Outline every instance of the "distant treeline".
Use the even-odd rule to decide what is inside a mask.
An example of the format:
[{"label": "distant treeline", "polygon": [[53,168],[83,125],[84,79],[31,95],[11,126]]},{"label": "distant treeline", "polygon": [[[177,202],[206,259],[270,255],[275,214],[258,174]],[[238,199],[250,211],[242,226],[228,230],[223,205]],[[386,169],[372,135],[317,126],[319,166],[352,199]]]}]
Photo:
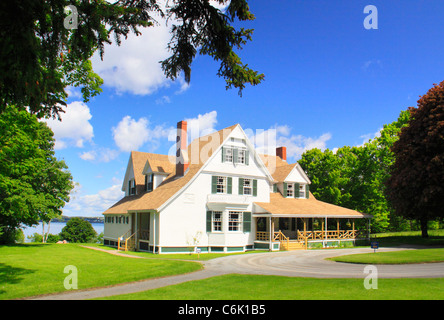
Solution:
[{"label": "distant treeline", "polygon": [[[77,217],[79,218],[90,222],[91,223],[104,223],[104,217]],[[69,221],[72,217],[63,216],[59,218],[55,218],[50,221],[54,222],[65,222]]]}]

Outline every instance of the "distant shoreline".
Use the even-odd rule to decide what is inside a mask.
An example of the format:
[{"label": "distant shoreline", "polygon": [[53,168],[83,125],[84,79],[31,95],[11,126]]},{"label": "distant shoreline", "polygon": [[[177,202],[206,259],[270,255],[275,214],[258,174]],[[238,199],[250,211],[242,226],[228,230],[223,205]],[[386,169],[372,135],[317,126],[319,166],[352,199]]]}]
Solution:
[{"label": "distant shoreline", "polygon": [[[91,223],[104,223],[104,217],[89,217],[75,216],[71,217],[63,216],[60,218],[55,218],[50,221],[53,222],[63,222],[65,223],[69,221],[70,219],[75,218],[79,218],[90,222]],[[42,221],[43,220],[39,220],[40,224]]]}]

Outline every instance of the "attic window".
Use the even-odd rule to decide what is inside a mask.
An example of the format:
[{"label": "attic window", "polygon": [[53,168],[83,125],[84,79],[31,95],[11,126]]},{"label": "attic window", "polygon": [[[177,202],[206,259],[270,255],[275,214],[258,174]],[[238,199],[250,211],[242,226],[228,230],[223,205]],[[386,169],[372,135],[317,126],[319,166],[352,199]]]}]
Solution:
[{"label": "attic window", "polygon": [[287,188],[286,192],[287,192],[286,196],[289,197],[294,197],[294,187],[293,189],[294,185],[292,184],[287,184]]},{"label": "attic window", "polygon": [[145,181],[146,191],[148,192],[153,191],[153,177],[154,175],[152,173],[150,174],[145,175]]},{"label": "attic window", "polygon": [[135,179],[132,179],[128,181],[128,194],[130,195],[134,195],[136,194]]}]

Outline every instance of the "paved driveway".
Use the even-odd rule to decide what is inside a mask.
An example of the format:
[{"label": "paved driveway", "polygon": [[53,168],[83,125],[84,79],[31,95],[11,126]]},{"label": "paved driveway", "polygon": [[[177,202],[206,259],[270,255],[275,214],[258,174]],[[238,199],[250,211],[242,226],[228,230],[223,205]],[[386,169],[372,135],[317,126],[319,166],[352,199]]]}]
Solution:
[{"label": "paved driveway", "polygon": [[[167,277],[147,280],[105,288],[71,291],[64,293],[38,297],[34,299],[58,300],[62,299],[73,300],[89,299],[144,291],[194,280],[198,280],[220,275],[234,273],[243,274],[276,275],[295,277],[340,278],[364,278],[368,275],[364,273],[365,265],[342,263],[324,260],[325,258],[356,253],[368,253],[374,251],[370,249],[331,249],[327,250],[307,250],[248,254],[227,256],[203,262],[204,270],[187,274]],[[444,263],[431,263],[427,264],[395,265],[377,265],[378,277],[383,278],[422,277],[444,277]],[[400,250],[383,248],[378,251]]]},{"label": "paved driveway", "polygon": [[[364,278],[368,274],[364,272],[365,265],[345,263],[341,263],[325,260],[325,258],[356,253],[368,253],[374,251],[371,249],[331,249],[327,250],[313,250],[285,251],[281,252],[249,254],[236,256],[230,256],[211,260],[204,263],[206,269],[223,273],[257,274],[266,275],[278,275],[296,277],[339,278]],[[425,264],[391,265],[377,265],[378,278],[427,277],[444,277],[444,263],[429,263]],[[400,249],[379,249],[379,252],[384,251],[398,250]]]}]

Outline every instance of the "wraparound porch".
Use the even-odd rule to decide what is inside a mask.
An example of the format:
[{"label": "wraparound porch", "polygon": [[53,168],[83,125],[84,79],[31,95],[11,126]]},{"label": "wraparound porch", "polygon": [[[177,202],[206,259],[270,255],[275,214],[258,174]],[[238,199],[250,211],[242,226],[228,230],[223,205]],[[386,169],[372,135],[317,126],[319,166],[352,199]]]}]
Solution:
[{"label": "wraparound porch", "polygon": [[360,222],[361,228],[357,229],[355,223],[356,218],[344,217],[296,217],[288,216],[282,217],[262,214],[260,215],[253,215],[256,223],[256,228],[255,247],[269,248],[271,250],[288,250],[305,249],[312,243],[318,243],[325,247],[334,246],[342,241],[350,241],[354,243],[355,240],[368,239],[370,234],[369,223],[365,224],[365,229]]}]

